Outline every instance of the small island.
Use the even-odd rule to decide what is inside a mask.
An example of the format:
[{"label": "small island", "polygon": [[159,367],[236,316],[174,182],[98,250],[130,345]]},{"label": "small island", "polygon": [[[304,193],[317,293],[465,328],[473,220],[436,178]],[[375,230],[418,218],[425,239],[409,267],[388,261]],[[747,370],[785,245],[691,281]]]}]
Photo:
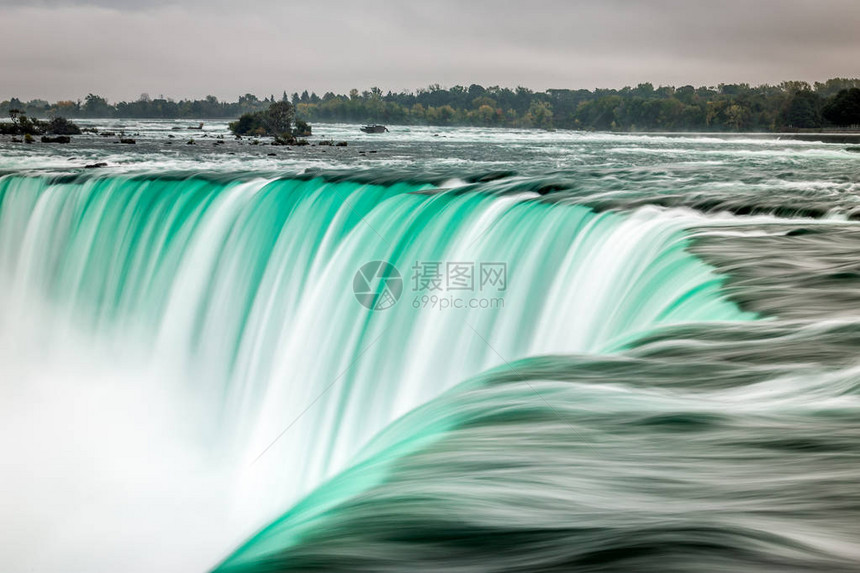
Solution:
[{"label": "small island", "polygon": [[[43,136],[43,142],[54,143],[67,143],[70,135],[78,135],[82,133],[81,129],[74,123],[63,117],[55,116],[46,121],[28,117],[24,111],[17,109],[13,109],[9,111],[11,122],[0,122],[0,135],[24,136],[29,143],[33,136],[39,135]],[[59,136],[55,138],[47,138],[48,135]]]},{"label": "small island", "polygon": [[266,110],[242,114],[238,120],[230,123],[229,128],[236,137],[249,136],[270,136],[275,138],[275,144],[290,145],[302,145],[300,138],[307,137],[312,134],[311,126],[303,120],[295,120],[295,113],[293,107],[288,101],[284,100],[270,104]]}]

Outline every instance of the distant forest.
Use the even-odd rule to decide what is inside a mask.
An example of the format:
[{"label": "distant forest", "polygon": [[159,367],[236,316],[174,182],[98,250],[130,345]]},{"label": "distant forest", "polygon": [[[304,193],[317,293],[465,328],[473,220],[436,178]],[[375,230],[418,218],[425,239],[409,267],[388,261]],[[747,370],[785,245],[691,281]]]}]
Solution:
[{"label": "distant forest", "polygon": [[514,89],[475,85],[446,88],[435,85],[413,91],[385,93],[377,88],[362,92],[354,89],[348,94],[283,93],[277,100],[274,95],[261,99],[248,93],[235,102],[222,102],[212,95],[200,100],[175,100],[143,94],[137,101],[112,103],[92,93],[82,101],[60,101],[52,104],[42,100],[23,102],[15,98],[0,103],[0,115],[18,109],[33,117],[171,119],[234,119],[245,113],[261,111],[276,101],[290,101],[298,118],[312,122],[348,122],[442,126],[446,125],[616,131],[785,131],[808,129],[856,127],[860,122],[860,79],[836,78],[822,83],[786,82],[776,85],[722,84],[710,87],[655,87],[649,83],[618,89],[577,90],[555,89],[537,92],[521,87]]}]

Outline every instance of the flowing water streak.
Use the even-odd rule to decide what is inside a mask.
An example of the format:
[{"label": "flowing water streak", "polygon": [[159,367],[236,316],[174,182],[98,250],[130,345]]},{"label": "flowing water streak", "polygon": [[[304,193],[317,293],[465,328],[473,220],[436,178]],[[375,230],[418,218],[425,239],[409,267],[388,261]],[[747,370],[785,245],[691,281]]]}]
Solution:
[{"label": "flowing water streak", "polygon": [[[179,380],[182,387],[153,390],[177,418],[188,412],[195,446],[228,467],[241,469],[224,494],[241,515],[234,540],[283,512],[292,502],[356,460],[356,453],[390,422],[472,375],[517,359],[545,353],[597,353],[617,350],[623,341],[666,324],[750,319],[720,297],[721,278],[687,251],[683,230],[694,222],[692,215],[647,207],[628,214],[595,213],[583,206],[547,204],[528,194],[500,196],[484,193],[415,194],[428,186],[404,183],[389,186],[293,179],[173,177],[5,177],[0,179],[0,280],[10,294],[2,307],[2,325],[13,330],[42,302],[49,309],[37,315],[38,329],[52,337],[47,345],[96,340],[122,363],[148,366],[122,382],[160,386]],[[475,296],[502,300],[496,308],[460,310],[418,307],[427,293],[413,290],[412,272],[418,262],[476,263]],[[391,261],[405,277],[404,298],[392,309],[373,312],[358,304],[351,291],[354,274],[363,263],[375,260]],[[506,263],[508,288],[479,290],[479,263]],[[167,507],[148,518],[159,524],[172,519]],[[61,376],[43,383],[46,388],[66,383]],[[98,468],[104,452],[89,452]],[[222,546],[204,557],[213,560],[226,549]],[[106,404],[122,412],[129,404]]]}]

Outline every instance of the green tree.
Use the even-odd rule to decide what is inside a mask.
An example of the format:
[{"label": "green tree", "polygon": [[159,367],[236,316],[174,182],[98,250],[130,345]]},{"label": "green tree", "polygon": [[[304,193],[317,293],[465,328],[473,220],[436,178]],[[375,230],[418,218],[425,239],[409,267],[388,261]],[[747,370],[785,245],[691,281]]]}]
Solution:
[{"label": "green tree", "polygon": [[732,127],[735,131],[740,131],[745,128],[749,120],[749,110],[738,104],[731,104],[726,110],[726,116],[728,125]]},{"label": "green tree", "polygon": [[527,124],[533,127],[544,129],[551,129],[553,126],[553,113],[551,104],[544,101],[536,100],[531,102],[526,117]]},{"label": "green tree", "polygon": [[272,135],[291,135],[291,128],[294,117],[294,113],[293,106],[287,102],[277,102],[270,105],[268,109],[264,112],[263,121],[263,126],[267,134]]},{"label": "green tree", "polygon": [[91,93],[86,96],[82,109],[83,112],[86,116],[91,117],[105,118],[114,116],[113,115],[114,108],[108,104],[107,100],[100,96]]},{"label": "green tree", "polygon": [[860,125],[860,88],[852,88],[841,91],[824,105],[823,114],[824,118],[830,122],[838,126],[845,126]]},{"label": "green tree", "polygon": [[821,126],[821,98],[814,92],[807,90],[803,90],[794,93],[783,110],[781,116],[783,126],[798,128],[816,128]]}]

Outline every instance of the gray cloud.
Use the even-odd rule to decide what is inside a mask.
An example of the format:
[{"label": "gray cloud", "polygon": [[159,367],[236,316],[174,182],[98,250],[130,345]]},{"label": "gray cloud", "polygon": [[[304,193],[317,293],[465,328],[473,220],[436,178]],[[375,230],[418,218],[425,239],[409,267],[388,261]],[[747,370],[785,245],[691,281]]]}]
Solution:
[{"label": "gray cloud", "polygon": [[0,0],[0,62],[5,76],[0,97],[76,98],[94,91],[115,99],[133,98],[142,92],[180,97],[198,97],[211,93],[229,99],[247,91],[265,95],[308,88],[319,93],[377,86],[391,90],[409,89],[437,82],[446,85],[472,83],[576,88],[613,87],[647,81],[662,84],[715,84],[721,82],[775,82],[787,79],[815,80],[858,74],[860,3],[855,0],[601,0],[533,0],[528,4],[503,0],[414,2],[335,0],[316,4],[261,0],[238,3],[225,0],[43,0],[39,2]]}]

